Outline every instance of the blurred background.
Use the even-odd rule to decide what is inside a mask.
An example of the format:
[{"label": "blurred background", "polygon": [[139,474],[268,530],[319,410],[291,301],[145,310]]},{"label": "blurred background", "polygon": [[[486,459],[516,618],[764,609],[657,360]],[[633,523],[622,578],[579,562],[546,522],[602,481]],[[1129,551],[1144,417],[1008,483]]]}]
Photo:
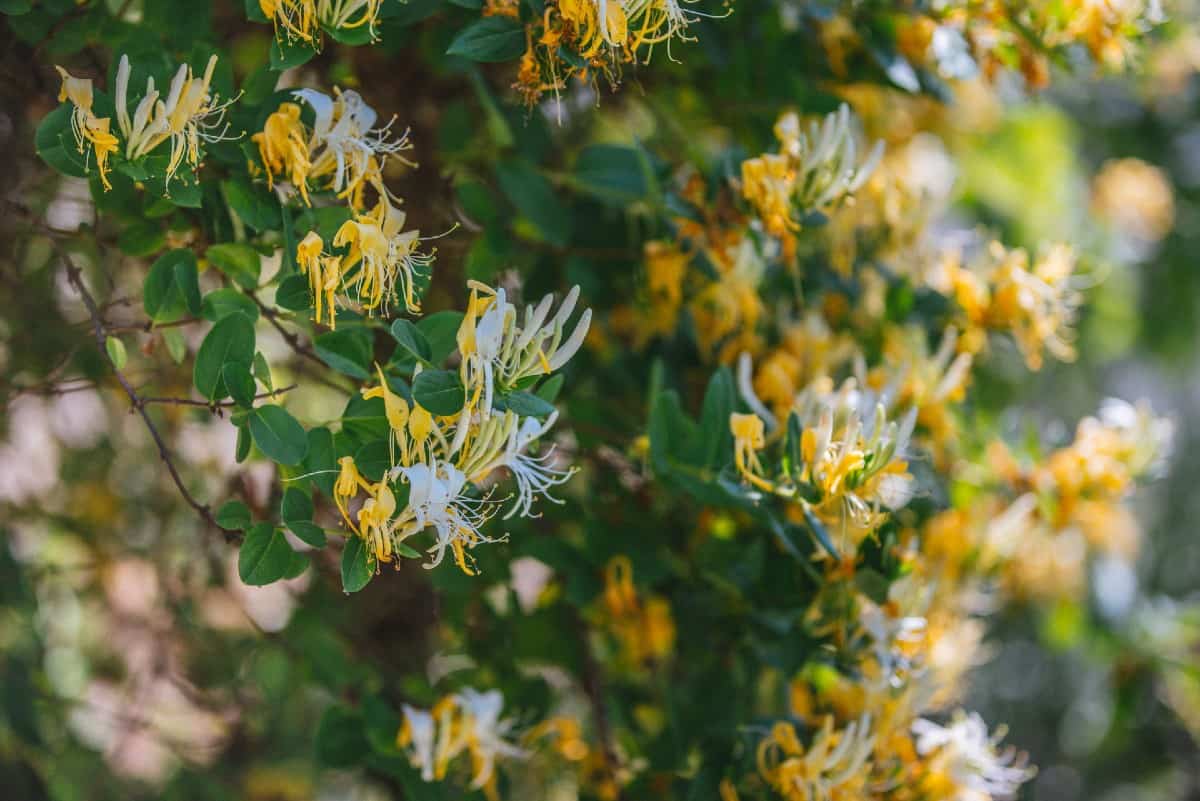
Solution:
[{"label": "blurred background", "polygon": [[[439,612],[428,575],[410,570],[412,581],[377,582],[351,605],[321,569],[269,587],[249,588],[237,581],[236,552],[204,528],[164,479],[151,439],[108,380],[88,337],[84,313],[45,247],[30,239],[20,215],[5,209],[0,226],[0,796],[15,799],[199,798],[330,799],[390,797],[386,789],[311,764],[312,732],[330,698],[354,696],[370,659],[398,672],[423,669]],[[1006,609],[991,620],[990,660],[976,671],[966,705],[1010,729],[1007,740],[1030,752],[1041,771],[1022,793],[1039,801],[1200,798],[1200,495],[1194,488],[1200,477],[1200,273],[1200,39],[1191,2],[1169,8],[1172,20],[1141,46],[1127,76],[1056,74],[1050,88],[1032,95],[1017,86],[962,84],[941,133],[909,140],[913,167],[947,200],[940,225],[968,234],[985,224],[1009,245],[1033,248],[1046,239],[1076,242],[1091,267],[1076,361],[1027,372],[1015,350],[991,360],[980,392],[1013,440],[1032,430],[1058,443],[1105,397],[1145,398],[1176,423],[1175,447],[1161,477],[1136,498],[1144,539],[1136,564],[1113,559],[1093,563],[1087,601]],[[442,181],[469,163],[470,134],[502,114],[531,142],[571,136],[578,120],[559,128],[479,90],[473,100],[442,101],[469,83],[462,75],[422,73],[422,56],[438,50],[419,26],[400,29],[381,55],[328,55],[322,66],[346,86],[359,86],[379,108],[400,108],[417,144],[422,168],[405,192],[422,200],[408,209],[424,230],[445,230],[455,220],[459,202]],[[92,219],[86,183],[53,176],[33,156],[32,130],[55,103],[54,32],[27,31],[0,25],[0,132],[5,200],[40,208],[61,229]],[[203,410],[172,407],[163,411],[189,482],[201,497],[241,496],[260,509],[272,503],[272,466],[234,463],[234,428]],[[430,308],[450,306],[442,288],[505,257],[460,237],[446,240]],[[606,96],[590,125],[599,130],[633,124],[653,139],[655,127],[634,79],[619,98]],[[119,257],[110,275],[113,319],[136,320],[136,286]],[[874,134],[905,139],[903,108],[863,113]],[[336,417],[334,401],[314,389],[303,403],[309,420]],[[661,81],[668,86],[706,78],[663,59]],[[167,345],[130,322],[130,343],[159,356]],[[701,43],[736,65],[745,53],[705,31]],[[251,54],[269,33],[264,29],[239,34],[231,49]],[[139,377],[188,392],[188,376],[172,376],[169,360],[161,373]],[[115,242],[132,259],[161,242]],[[288,346],[263,337],[261,347],[284,362]],[[745,111],[745,120],[773,118],[774,107]],[[586,95],[570,101],[576,112],[596,102]],[[462,577],[438,573],[432,580],[453,583]]]}]

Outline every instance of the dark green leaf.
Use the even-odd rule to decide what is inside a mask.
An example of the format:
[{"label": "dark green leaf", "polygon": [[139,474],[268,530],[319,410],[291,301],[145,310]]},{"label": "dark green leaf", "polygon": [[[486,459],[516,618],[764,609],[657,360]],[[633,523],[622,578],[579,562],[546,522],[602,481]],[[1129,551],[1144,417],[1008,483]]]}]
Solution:
[{"label": "dark green leaf", "polygon": [[225,387],[231,397],[239,406],[248,407],[253,405],[256,387],[249,365],[239,362],[226,362],[222,367],[221,376]]},{"label": "dark green leaf", "polygon": [[376,568],[376,558],[366,546],[363,540],[355,535],[350,535],[346,541],[341,560],[341,572],[344,591],[348,593],[357,592],[366,586],[374,575]]},{"label": "dark green leaf", "polygon": [[359,763],[370,750],[370,746],[366,738],[362,716],[351,710],[340,706],[332,706],[326,710],[319,721],[315,739],[316,753],[318,761],[325,766],[343,768],[351,767]]},{"label": "dark green leaf", "polygon": [[251,512],[245,504],[237,500],[230,500],[223,504],[216,513],[216,519],[218,524],[226,528],[243,530],[249,528],[252,521]]},{"label": "dark green leaf", "polygon": [[180,319],[182,310],[195,315],[200,313],[200,293],[199,274],[196,264],[196,254],[181,248],[162,254],[151,266],[142,289],[142,303],[148,316],[158,324]]},{"label": "dark green leaf", "polygon": [[261,259],[257,251],[247,245],[238,243],[224,243],[210,246],[205,253],[206,259],[239,285],[247,289],[257,288],[261,267]]},{"label": "dark green leaf", "polygon": [[223,366],[227,363],[237,363],[248,367],[252,362],[255,350],[254,325],[246,315],[232,314],[219,320],[204,339],[197,353],[194,369],[194,384],[202,395],[211,400],[216,400],[228,394],[221,379]]},{"label": "dark green leaf", "polygon": [[255,443],[258,447],[269,459],[283,465],[295,465],[301,463],[307,452],[307,436],[302,426],[284,409],[276,405],[267,404],[254,409],[248,419],[248,426]]},{"label": "dark green leaf", "polygon": [[527,163],[522,161],[512,161],[496,165],[496,175],[505,194],[519,211],[536,229],[542,239],[553,245],[566,246],[571,232],[571,218],[566,204],[557,196],[548,180]]},{"label": "dark green leaf", "polygon": [[323,548],[327,543],[326,535],[323,529],[318,525],[309,521],[295,520],[286,523],[288,529],[302,541],[315,548]]},{"label": "dark green leaf", "polygon": [[281,530],[274,528],[271,524],[263,522],[253,526],[247,531],[239,552],[238,567],[239,576],[246,585],[259,586],[269,584],[284,577],[293,565],[294,550],[288,544]]},{"label": "dark green leaf", "polygon": [[575,184],[579,189],[616,205],[624,205],[643,198],[649,194],[649,168],[644,156],[633,148],[601,144],[588,146],[580,154],[576,162],[574,173]]},{"label": "dark green leaf", "polygon": [[425,370],[415,377],[413,383],[413,396],[417,403],[433,414],[440,416],[453,415],[463,408],[465,400],[465,392],[458,374],[452,371],[438,370]]},{"label": "dark green leaf", "polygon": [[328,365],[341,373],[360,380],[367,380],[371,375],[371,344],[365,332],[352,330],[339,330],[325,333],[315,338],[313,342],[314,349],[319,357]]},{"label": "dark green leaf", "polygon": [[515,391],[504,397],[504,403],[506,408],[523,417],[529,417],[544,418],[554,413],[556,409],[553,405],[537,395],[523,391]]},{"label": "dark green leaf", "polygon": [[446,51],[448,55],[458,56],[479,62],[497,62],[513,60],[521,56],[525,49],[525,30],[518,20],[501,15],[479,18],[459,32]]},{"label": "dark green leaf", "polygon": [[236,289],[222,288],[208,293],[204,296],[201,306],[201,314],[204,318],[215,322],[233,313],[241,313],[252,321],[256,321],[259,315],[259,309],[252,299]]},{"label": "dark green leaf", "polygon": [[314,507],[311,499],[306,492],[296,487],[289,487],[284,491],[281,503],[281,517],[284,522],[289,524],[295,521],[311,521],[314,513]]},{"label": "dark green leaf", "polygon": [[407,319],[398,319],[393,322],[390,330],[393,337],[401,347],[414,357],[425,362],[430,362],[432,354],[431,345],[417,326]]},{"label": "dark green leaf", "polygon": [[305,275],[295,274],[287,277],[278,286],[275,297],[275,303],[282,308],[292,311],[307,311],[312,304],[309,286],[309,279]]},{"label": "dark green leaf", "polygon": [[429,344],[431,351],[429,361],[436,365],[442,364],[445,360],[457,347],[457,332],[462,322],[464,316],[461,312],[453,311],[441,311],[424,317],[417,323],[417,327],[422,333]]},{"label": "dark green leaf", "polygon": [[274,196],[263,188],[252,184],[244,178],[233,178],[222,183],[222,190],[231,209],[246,224],[259,231],[274,230],[281,226],[280,210]]}]

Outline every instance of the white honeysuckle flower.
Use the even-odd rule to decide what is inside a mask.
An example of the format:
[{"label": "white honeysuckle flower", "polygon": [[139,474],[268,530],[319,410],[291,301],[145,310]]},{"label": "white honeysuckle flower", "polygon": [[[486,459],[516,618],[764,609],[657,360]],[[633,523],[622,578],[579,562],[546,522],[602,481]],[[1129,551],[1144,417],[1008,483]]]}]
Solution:
[{"label": "white honeysuckle flower", "polygon": [[401,539],[430,527],[435,528],[437,539],[429,551],[434,557],[425,567],[432,568],[440,564],[448,547],[454,551],[456,562],[467,572],[465,551],[480,543],[497,541],[482,534],[480,529],[495,513],[493,506],[486,500],[468,498],[464,493],[467,483],[467,477],[451,463],[436,461],[432,464],[419,463],[408,467],[395,467],[394,472],[401,476],[411,485],[408,505],[397,522],[403,525]]},{"label": "white honeysuckle flower", "polygon": [[433,717],[429,712],[405,704],[402,706],[403,726],[399,740],[406,740],[410,753],[410,762],[420,769],[422,779],[428,783],[435,779],[434,768],[435,726]]},{"label": "white honeysuckle flower", "polygon": [[481,693],[471,688],[466,688],[455,695],[464,714],[467,745],[474,761],[475,771],[471,785],[475,790],[484,787],[493,778],[497,757],[522,758],[527,756],[527,752],[506,740],[513,727],[513,721],[500,718],[504,700],[499,690],[492,690]]},{"label": "white honeysuckle flower", "polygon": [[125,156],[130,160],[141,158],[158,148],[164,142],[170,141],[170,153],[166,170],[167,185],[185,161],[194,168],[199,166],[201,142],[211,143],[238,138],[229,136],[229,125],[225,121],[226,110],[237,98],[221,101],[219,96],[211,91],[211,82],[218,59],[216,55],[209,57],[203,77],[195,77],[189,65],[181,64],[174,76],[165,99],[161,98],[152,77],[147,78],[146,91],[131,117],[128,107],[129,85],[132,69],[127,55],[122,55],[118,65],[115,92],[115,102],[119,127],[125,140]]},{"label": "white honeysuckle flower", "polygon": [[941,775],[958,786],[960,792],[954,797],[963,801],[984,801],[1013,798],[1022,784],[1034,775],[1035,770],[1025,765],[1024,759],[1011,748],[1001,751],[996,748],[1005,733],[1002,727],[993,736],[978,713],[967,714],[960,709],[946,726],[921,718],[912,724],[918,754],[927,758],[930,771]]},{"label": "white honeysuckle flower", "polygon": [[368,181],[385,197],[392,199],[383,185],[380,173],[384,160],[411,148],[408,129],[395,137],[391,131],[395,117],[385,125],[376,128],[379,114],[354,90],[335,90],[334,98],[314,89],[298,89],[291,94],[313,108],[314,122],[308,145],[311,166],[310,177],[325,178],[339,197],[354,197]]},{"label": "white honeysuckle flower", "polygon": [[459,350],[462,356],[461,375],[471,410],[478,410],[484,419],[490,417],[496,389],[507,392],[526,379],[548,374],[563,367],[579,351],[590,328],[591,309],[584,310],[570,335],[564,340],[564,330],[578,300],[579,288],[574,286],[564,299],[558,311],[549,321],[544,320],[553,304],[553,296],[547,295],[536,307],[526,306],[523,326],[519,325],[519,317],[516,307],[510,303],[503,288],[495,289],[477,282],[471,282],[472,294],[468,309],[457,335]]}]

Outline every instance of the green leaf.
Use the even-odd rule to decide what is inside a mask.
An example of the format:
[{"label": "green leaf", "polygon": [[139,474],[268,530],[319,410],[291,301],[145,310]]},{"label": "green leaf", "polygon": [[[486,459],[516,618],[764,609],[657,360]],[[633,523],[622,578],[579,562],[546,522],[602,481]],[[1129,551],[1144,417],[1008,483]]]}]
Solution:
[{"label": "green leaf", "polygon": [[348,593],[357,592],[365,587],[374,575],[376,568],[376,557],[366,546],[364,541],[356,535],[350,535],[346,541],[341,560],[341,573],[344,591]]},{"label": "green leaf", "polygon": [[253,300],[238,290],[230,288],[222,288],[210,292],[204,296],[201,306],[201,316],[211,321],[216,322],[233,313],[241,313],[252,321],[257,321],[259,314],[259,309]]},{"label": "green leaf", "polygon": [[365,380],[371,377],[371,344],[367,336],[362,331],[346,330],[338,330],[319,335],[313,341],[314,350],[323,361],[337,371],[356,379]]},{"label": "green leaf", "polygon": [[305,64],[317,55],[317,49],[311,44],[287,41],[287,37],[275,37],[270,47],[269,64],[272,70],[279,72]]},{"label": "green leaf", "polygon": [[633,148],[603,144],[589,146],[582,151],[577,159],[574,171],[575,185],[581,190],[611,204],[622,206],[646,197],[650,192],[649,167],[643,155]]},{"label": "green leaf", "polygon": [[72,106],[68,103],[60,106],[45,116],[38,127],[35,136],[35,145],[38,155],[51,167],[63,175],[74,177],[86,177],[88,173],[87,161],[77,148],[71,128]]},{"label": "green leaf", "polygon": [[143,305],[148,316],[156,322],[166,322],[179,319],[181,311],[185,309],[192,315],[200,315],[202,306],[198,279],[197,263],[194,253],[187,249],[175,249],[165,253],[157,259],[151,267],[143,286]]},{"label": "green leaf", "polygon": [[565,380],[563,373],[556,373],[543,383],[535,392],[538,397],[549,403],[553,403],[557,398]]},{"label": "green leaf", "polygon": [[503,16],[491,16],[478,19],[459,32],[446,51],[448,55],[458,56],[479,62],[499,62],[512,60],[521,56],[525,50],[525,30],[518,20]]},{"label": "green leaf", "polygon": [[464,317],[463,313],[455,311],[443,311],[425,316],[416,325],[430,345],[430,354],[429,361],[435,365],[442,364],[445,360],[457,347],[457,333]]},{"label": "green leaf", "polygon": [[293,558],[295,553],[288,543],[282,531],[263,521],[249,528],[239,551],[238,568],[239,576],[244,583],[251,586],[262,586],[283,578],[293,566]]},{"label": "green leaf", "polygon": [[730,460],[732,456],[732,435],[730,429],[730,416],[735,410],[736,394],[733,376],[728,367],[721,367],[711,377],[703,400],[700,421],[700,426],[702,451],[699,455],[699,462],[709,467],[719,467]]},{"label": "green leaf", "polygon": [[387,441],[383,440],[375,440],[365,444],[354,453],[354,461],[361,474],[369,481],[380,481],[385,473],[392,465],[391,458],[391,450]]},{"label": "green leaf", "polygon": [[221,186],[230,208],[246,224],[259,231],[274,230],[280,227],[281,221],[279,206],[273,195],[261,187],[252,184],[244,178],[234,178],[223,182]]},{"label": "green leaf", "polygon": [[255,443],[258,447],[269,459],[283,465],[295,465],[300,463],[306,455],[308,446],[306,433],[301,425],[286,410],[276,405],[268,404],[253,409],[248,419],[248,426]]},{"label": "green leaf", "polygon": [[434,415],[443,416],[452,415],[461,410],[465,402],[465,392],[458,374],[452,371],[438,370],[425,370],[415,377],[413,383],[413,398],[423,407]]},{"label": "green leaf", "polygon": [[125,367],[127,360],[127,354],[125,346],[122,340],[111,335],[106,337],[105,344],[105,349],[110,360],[117,370],[121,370]]},{"label": "green leaf", "polygon": [[149,221],[133,223],[125,228],[118,237],[117,246],[122,252],[132,256],[141,257],[148,257],[161,250],[165,243],[165,234],[161,224]]},{"label": "green leaf", "polygon": [[557,197],[549,181],[525,161],[510,161],[496,165],[496,175],[503,191],[521,214],[530,221],[544,241],[560,247],[567,245],[571,231],[571,220],[567,204]]},{"label": "green leaf", "polygon": [[209,247],[205,253],[205,258],[214,266],[239,285],[247,289],[255,289],[258,284],[261,267],[261,259],[257,251],[247,245],[239,243],[223,243]]},{"label": "green leaf", "polygon": [[253,405],[256,387],[249,365],[238,362],[227,362],[222,366],[221,373],[222,380],[227,391],[234,401],[240,406],[248,408]]},{"label": "green leaf", "polygon": [[161,333],[171,359],[177,364],[181,364],[187,353],[187,344],[183,334],[179,328],[163,328]]},{"label": "green leaf", "polygon": [[416,358],[427,363],[431,361],[432,351],[431,345],[417,326],[407,319],[398,319],[393,322],[390,330],[393,337],[401,347]]},{"label": "green leaf", "polygon": [[218,524],[224,528],[242,530],[248,529],[253,521],[250,510],[243,502],[236,500],[230,500],[223,504],[216,513],[215,517]]},{"label": "green leaf", "polygon": [[315,747],[317,759],[321,764],[331,767],[346,768],[356,766],[371,749],[366,737],[364,722],[361,716],[352,710],[339,706],[332,706],[325,711],[319,722],[315,739]]},{"label": "green leaf", "polygon": [[292,311],[307,311],[312,306],[308,276],[296,274],[287,277],[280,283],[276,291],[275,303],[282,308]]},{"label": "green leaf", "polygon": [[556,411],[553,405],[537,395],[524,391],[515,391],[503,398],[504,407],[523,417],[529,417],[544,418],[552,414]]},{"label": "green leaf", "polygon": [[311,521],[314,513],[314,507],[311,499],[305,491],[295,487],[289,487],[284,492],[281,503],[281,518],[286,523],[297,521]]},{"label": "green leaf", "polygon": [[305,472],[310,475],[312,483],[327,496],[332,496],[337,466],[333,435],[327,428],[322,427],[311,429],[308,433],[308,447],[304,465]]},{"label": "green leaf", "polygon": [[297,520],[286,523],[287,528],[302,541],[315,548],[323,548],[327,543],[326,535],[323,529],[318,525],[310,521]]},{"label": "green leaf", "polygon": [[221,379],[223,366],[227,363],[238,363],[248,367],[252,362],[255,350],[255,339],[254,326],[249,318],[241,314],[231,314],[219,320],[204,339],[197,353],[193,373],[194,385],[204,397],[214,401],[229,394]]},{"label": "green leaf", "polygon": [[238,433],[235,451],[235,461],[240,464],[245,461],[249,454],[252,443],[252,439],[248,429],[245,425],[238,427]]},{"label": "green leaf", "polygon": [[256,352],[254,359],[252,369],[253,376],[270,392],[274,392],[274,386],[270,366],[261,352]]}]

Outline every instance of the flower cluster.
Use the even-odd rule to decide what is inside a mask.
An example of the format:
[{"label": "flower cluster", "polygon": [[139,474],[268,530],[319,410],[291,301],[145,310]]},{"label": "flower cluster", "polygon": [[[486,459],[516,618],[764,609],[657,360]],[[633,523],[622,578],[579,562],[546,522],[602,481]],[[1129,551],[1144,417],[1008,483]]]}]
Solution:
[{"label": "flower cluster", "polygon": [[218,56],[211,56],[201,77],[196,76],[189,65],[179,65],[164,99],[156,88],[153,77],[148,77],[145,90],[135,106],[131,106],[129,86],[132,70],[128,56],[121,55],[116,78],[115,111],[119,133],[111,131],[111,117],[98,117],[95,113],[92,80],[72,77],[61,67],[57,68],[63,81],[59,99],[72,103],[72,129],[80,155],[94,154],[99,177],[105,189],[111,189],[109,157],[120,152],[128,162],[134,162],[159,151],[162,145],[169,143],[165,175],[165,188],[169,193],[170,183],[185,162],[194,170],[200,166],[203,144],[222,141],[232,138],[224,118],[229,106],[236,98],[223,101],[210,87]]},{"label": "flower cluster", "polygon": [[[309,231],[296,247],[296,263],[309,280],[314,300],[315,321],[336,328],[336,306],[352,300],[370,315],[380,309],[384,314],[396,298],[410,314],[420,312],[419,284],[428,277],[434,253],[422,251],[419,230],[405,230],[407,216],[383,181],[383,167],[390,156],[409,166],[416,166],[399,154],[411,148],[407,131],[397,136],[390,131],[395,119],[377,127],[378,115],[357,92],[336,90],[333,97],[308,89],[293,92],[296,102],[285,102],[266,119],[263,130],[253,136],[269,186],[275,187],[277,177],[284,177],[306,205],[311,205],[310,191],[329,191],[348,206],[349,217],[334,234],[330,250],[317,231]],[[303,121],[301,102],[312,111],[311,127]],[[367,189],[372,191],[375,205],[367,207]]]},{"label": "flower cluster", "polygon": [[805,132],[796,113],[785,113],[776,123],[774,131],[780,145],[778,153],[766,154],[743,161],[741,169],[742,195],[753,207],[767,232],[781,240],[787,253],[795,249],[794,235],[801,227],[802,215],[825,211],[855,194],[875,169],[883,155],[883,142],[876,142],[862,161],[858,160],[858,137],[852,127],[849,107],[843,103],[837,111],[826,116],[820,123],[812,122]]},{"label": "flower cluster", "polygon": [[[510,474],[517,484],[516,496],[505,516],[536,516],[532,507],[540,497],[559,504],[552,491],[571,477],[575,469],[558,467],[552,448],[534,456],[529,448],[546,435],[558,417],[556,410],[522,389],[563,367],[580,348],[590,325],[591,311],[585,309],[567,336],[567,327],[578,297],[578,287],[572,290],[552,317],[553,297],[548,295],[536,306],[526,306],[523,317],[502,290],[472,282],[471,300],[457,335],[460,363],[459,372],[437,371],[454,391],[462,392],[461,406],[449,414],[435,414],[420,404],[417,391],[396,385],[380,366],[377,383],[362,390],[363,398],[382,398],[389,428],[390,466],[380,481],[366,481],[352,457],[343,456],[333,494],[346,525],[368,543],[373,560],[389,563],[400,553],[417,555],[405,541],[429,528],[436,531],[428,567],[439,565],[448,549],[459,567],[469,574],[474,573],[468,551],[480,544],[496,541],[481,531],[503,504],[477,489],[492,484],[498,471]],[[364,492],[367,497],[355,514],[350,509],[350,501]],[[423,369],[418,365],[413,388],[421,381]],[[398,502],[398,491],[407,502]]]},{"label": "flower cluster", "polygon": [[[571,77],[587,80],[600,73],[614,83],[618,78],[623,64],[648,63],[655,45],[666,46],[669,59],[671,41],[694,41],[688,27],[698,19],[710,15],[690,7],[700,0],[558,0],[546,4],[542,17],[526,27],[527,47],[521,59],[515,89],[532,105],[546,92],[558,93],[566,88]],[[489,2],[484,7],[483,14],[517,16],[517,3]]]},{"label": "flower cluster", "polygon": [[299,42],[319,49],[323,39],[322,30],[345,32],[365,29],[373,42],[377,37],[377,27],[383,0],[258,0],[259,7],[263,15],[274,24],[276,35],[280,40],[292,43]]},{"label": "flower cluster", "polygon": [[[759,733],[755,777],[727,774],[719,789],[723,801],[764,783],[783,799],[1001,799],[1013,797],[1034,770],[975,714],[958,709],[965,675],[985,658],[981,599],[999,588],[1010,596],[1054,598],[1079,591],[1090,554],[1130,556],[1137,546],[1136,529],[1123,503],[1135,480],[1152,472],[1169,439],[1169,427],[1144,408],[1113,402],[1080,424],[1075,441],[1043,458],[1022,462],[999,443],[984,449],[961,424],[975,373],[987,361],[989,336],[1010,338],[1030,369],[1074,357],[1074,326],[1083,288],[1074,252],[1065,246],[1046,247],[1037,257],[994,243],[968,259],[959,239],[936,240],[929,224],[932,205],[907,200],[918,196],[898,163],[885,166],[872,189],[865,204],[839,202],[864,188],[879,151],[860,166],[846,110],[803,133],[796,117],[784,116],[776,129],[781,151],[743,162],[740,182],[715,193],[685,174],[677,192],[688,213],[676,220],[677,241],[654,241],[645,248],[645,314],[630,336],[639,346],[687,334],[701,357],[731,366],[737,401],[728,418],[726,468],[710,479],[771,520],[776,538],[811,535],[812,547],[798,556],[816,573],[817,589],[804,614],[804,630],[837,655],[833,662],[810,660],[788,678],[788,718]],[[626,561],[613,559],[606,574],[605,605],[616,619],[632,587]],[[897,311],[897,287],[921,293],[932,314]],[[806,271],[825,257],[836,279],[812,280]],[[805,213],[825,209],[829,218],[805,222]],[[737,209],[736,195],[749,202],[750,214]],[[688,481],[710,476],[701,468]]]},{"label": "flower cluster", "polygon": [[482,789],[490,800],[496,798],[496,762],[501,759],[521,759],[528,753],[510,739],[514,721],[501,718],[503,697],[499,691],[479,692],[469,687],[461,691],[444,697],[429,710],[418,709],[406,704],[402,708],[403,721],[396,738],[396,745],[405,751],[412,765],[420,771],[421,778],[427,782],[444,780],[453,762],[464,753],[470,757],[471,789]]}]

